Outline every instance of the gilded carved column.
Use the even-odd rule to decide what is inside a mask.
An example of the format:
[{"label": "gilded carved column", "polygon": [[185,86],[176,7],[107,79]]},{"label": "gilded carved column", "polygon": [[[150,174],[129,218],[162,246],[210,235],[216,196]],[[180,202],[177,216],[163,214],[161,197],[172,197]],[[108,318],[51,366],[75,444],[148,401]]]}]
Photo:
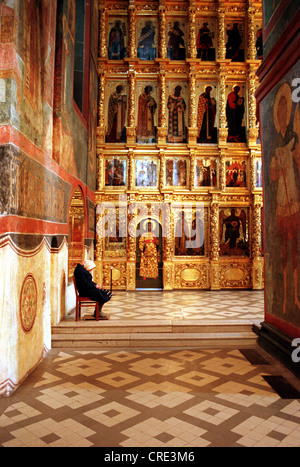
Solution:
[{"label": "gilded carved column", "polygon": [[254,195],[253,199],[252,220],[252,283],[253,289],[263,289],[264,285],[263,282],[263,259],[261,255],[262,239],[262,221],[261,217],[262,205],[262,195]]},{"label": "gilded carved column", "polygon": [[130,0],[130,4],[128,9],[129,13],[129,34],[128,53],[128,58],[136,58],[137,54],[136,47],[136,17],[134,1],[132,3]]},{"label": "gilded carved column", "polygon": [[165,201],[164,202],[162,208],[162,217],[163,249],[163,286],[164,290],[172,290],[172,245],[173,231],[174,227],[172,221],[171,208],[171,204]]},{"label": "gilded carved column", "polygon": [[100,13],[99,32],[99,55],[102,59],[107,57],[106,37],[105,34],[105,7],[100,7]]},{"label": "gilded carved column", "polygon": [[166,79],[165,77],[166,73],[165,68],[162,64],[161,67],[159,75],[159,97],[160,101],[159,110],[159,124],[157,129],[158,139],[158,144],[160,145],[162,144],[166,144],[167,127],[166,124],[167,120],[166,115]]},{"label": "gilded carved column", "polygon": [[129,190],[132,191],[134,190],[135,184],[135,179],[134,160],[134,154],[132,149],[131,148],[128,152],[129,164],[129,177],[128,175],[129,181]]},{"label": "gilded carved column", "polygon": [[97,144],[99,143],[101,145],[105,143],[105,124],[104,111],[105,89],[105,76],[103,70],[101,70],[99,77],[98,98],[98,113],[97,134]]},{"label": "gilded carved column", "polygon": [[196,101],[196,74],[195,65],[190,65],[189,82],[189,89],[190,93],[189,106],[189,117],[188,140],[190,145],[197,145],[197,124]]},{"label": "gilded carved column", "polygon": [[128,214],[127,218],[128,222],[127,247],[127,250],[126,287],[127,290],[135,290],[135,280],[136,258],[136,207],[133,199],[133,202],[129,201],[128,206]]},{"label": "gilded carved column", "polygon": [[196,161],[195,154],[194,150],[191,150],[190,153],[190,190],[193,190],[195,186],[195,165]]},{"label": "gilded carved column", "polygon": [[255,43],[256,45],[255,24],[255,20],[254,22],[255,14],[255,8],[253,4],[249,3],[249,6],[247,12],[248,34],[247,60],[255,60],[256,54],[256,50]]},{"label": "gilded carved column", "polygon": [[226,187],[226,155],[223,149],[220,151],[219,164],[219,173],[220,185],[220,189],[221,191],[225,191]]},{"label": "gilded carved column", "polygon": [[162,149],[160,152],[160,168],[159,183],[159,187],[160,191],[162,191],[164,187],[165,169],[165,153]]},{"label": "gilded carved column", "polygon": [[224,60],[226,55],[226,51],[225,44],[226,43],[225,36],[225,12],[226,12],[224,3],[223,1],[219,1],[218,8],[218,45],[217,58],[220,60]]},{"label": "gilded carved column", "polygon": [[226,66],[220,66],[218,75],[219,83],[219,145],[226,144],[227,140],[228,131],[227,127],[226,110]]},{"label": "gilded carved column", "polygon": [[210,228],[211,248],[210,252],[211,256],[210,286],[212,290],[216,290],[220,289],[219,280],[219,261],[218,263],[219,257],[219,206],[218,195],[214,194],[212,196],[212,200],[210,208]]},{"label": "gilded carved column", "polygon": [[194,7],[195,2],[191,0],[190,4],[189,13],[189,28],[188,49],[188,58],[196,58],[197,56],[196,41],[196,16],[195,5]]},{"label": "gilded carved column", "polygon": [[135,119],[135,86],[136,82],[134,66],[130,64],[129,69],[128,75],[129,87],[129,97],[128,102],[129,106],[128,113],[128,127],[126,128],[127,142],[129,144],[135,144],[136,140]]},{"label": "gilded carved column", "polygon": [[166,21],[165,6],[165,2],[160,0],[159,3],[159,58],[161,59],[165,59],[167,58],[166,37]]},{"label": "gilded carved column", "polygon": [[102,264],[103,264],[104,251],[105,245],[104,226],[104,222],[105,212],[103,203],[99,202],[96,206],[96,234],[95,257],[95,262],[96,266],[95,275],[95,279],[97,283],[102,284],[103,272]]},{"label": "gilded carved column", "polygon": [[104,182],[103,178],[104,172],[104,160],[102,151],[98,152],[97,150],[97,191],[101,191],[104,187]]},{"label": "gilded carved column", "polygon": [[249,118],[248,139],[250,147],[257,144],[258,133],[259,129],[257,122],[256,113],[256,101],[255,94],[257,86],[257,82],[256,69],[255,65],[249,65],[248,81],[249,91],[248,96]]}]

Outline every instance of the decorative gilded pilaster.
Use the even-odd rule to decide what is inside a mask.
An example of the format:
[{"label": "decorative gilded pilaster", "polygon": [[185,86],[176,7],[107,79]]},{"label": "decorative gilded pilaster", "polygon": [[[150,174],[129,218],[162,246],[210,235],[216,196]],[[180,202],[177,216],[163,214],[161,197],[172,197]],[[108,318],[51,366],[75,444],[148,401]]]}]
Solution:
[{"label": "decorative gilded pilaster", "polygon": [[162,191],[164,187],[165,169],[165,153],[162,149],[160,152],[160,168],[159,183],[159,187],[160,191]]},{"label": "decorative gilded pilaster", "polygon": [[252,279],[252,283],[253,289],[263,289],[264,285],[263,272],[263,258],[261,257],[262,237],[261,225],[262,225],[261,213],[262,205],[262,195],[254,195],[253,201],[252,218]]},{"label": "decorative gilded pilaster", "polygon": [[128,75],[129,89],[129,99],[128,122],[128,127],[126,128],[127,142],[129,144],[135,144],[136,140],[135,119],[135,86],[136,82],[134,66],[130,64],[129,69]]},{"label": "decorative gilded pilaster", "polygon": [[135,2],[130,0],[130,4],[128,9],[129,13],[129,29],[128,52],[128,58],[136,58],[137,56],[136,43],[136,21]]},{"label": "decorative gilded pilaster", "polygon": [[188,49],[188,58],[196,58],[197,56],[196,41],[196,18],[195,3],[194,1],[190,1],[189,14],[189,28]]},{"label": "decorative gilded pilaster", "polygon": [[161,65],[161,67],[159,75],[159,97],[160,101],[159,110],[159,124],[157,129],[158,137],[158,143],[159,145],[164,144],[166,144],[166,137],[167,133],[166,118],[166,76],[165,78],[166,73],[164,65]]},{"label": "decorative gilded pilaster", "polygon": [[190,65],[189,82],[189,88],[190,92],[189,105],[189,124],[188,133],[189,137],[188,140],[190,145],[197,145],[197,124],[196,101],[196,72],[195,65]]},{"label": "decorative gilded pilaster", "polygon": [[97,190],[100,191],[103,189],[104,185],[103,175],[104,173],[104,161],[102,152],[98,152],[97,150]]},{"label": "decorative gilded pilaster", "polygon": [[126,290],[135,290],[135,280],[136,258],[136,212],[135,201],[129,202],[128,209],[128,224],[127,247],[127,258],[126,279]]},{"label": "decorative gilded pilaster", "polygon": [[96,234],[95,257],[95,262],[96,266],[95,275],[95,279],[97,283],[102,284],[103,272],[102,268],[104,252],[105,247],[104,224],[104,220],[105,212],[103,204],[99,203],[96,207]]},{"label": "decorative gilded pilaster", "polygon": [[129,150],[128,152],[129,164],[129,189],[130,191],[134,190],[135,184],[135,176],[134,159],[134,155],[133,150]]},{"label": "decorative gilded pilaster", "polygon": [[192,149],[190,152],[190,190],[193,190],[195,187],[195,164],[196,162],[195,153]]},{"label": "decorative gilded pilaster", "polygon": [[172,290],[172,279],[173,275],[172,273],[173,269],[172,260],[172,243],[174,227],[174,220],[171,211],[171,203],[164,201],[162,208],[162,224],[163,246],[163,286],[164,290]]},{"label": "decorative gilded pilaster", "polygon": [[250,188],[252,193],[255,189],[255,163],[256,155],[255,151],[250,151]]},{"label": "decorative gilded pilaster", "polygon": [[218,195],[212,194],[212,200],[210,208],[210,227],[211,249],[211,258],[210,281],[210,286],[212,290],[216,290],[220,289],[219,278],[219,261],[218,263],[219,255],[219,204]]},{"label": "decorative gilded pilaster", "polygon": [[226,144],[227,140],[228,131],[227,127],[226,110],[226,67],[220,66],[218,75],[219,83],[219,145]]},{"label": "decorative gilded pilaster", "polygon": [[223,1],[219,1],[218,8],[218,45],[217,58],[220,60],[224,60],[226,55],[225,38],[225,13],[226,11],[225,6]]},{"label": "decorative gilded pilaster", "polygon": [[226,156],[224,151],[222,150],[220,151],[219,164],[219,172],[220,186],[220,190],[224,192],[226,188]]},{"label": "decorative gilded pilaster", "polygon": [[166,36],[166,21],[165,4],[165,0],[161,1],[161,0],[159,2],[159,58],[164,59],[168,58],[167,57]]},{"label": "decorative gilded pilaster", "polygon": [[259,128],[257,123],[256,112],[256,101],[255,94],[257,85],[256,68],[253,64],[249,66],[248,81],[249,90],[248,94],[249,120],[248,139],[249,143],[249,147],[254,146],[252,145],[257,145],[257,141]]},{"label": "decorative gilded pilaster", "polygon": [[99,57],[103,59],[107,57],[106,37],[105,32],[105,7],[100,7],[99,13],[100,12],[99,32]]},{"label": "decorative gilded pilaster", "polygon": [[105,143],[105,126],[104,111],[105,89],[105,76],[102,70],[99,76],[98,100],[98,114],[97,135],[97,145],[99,144],[101,145]]},{"label": "decorative gilded pilaster", "polygon": [[248,36],[247,59],[250,60],[255,60],[256,52],[255,43],[256,45],[255,24],[254,20],[255,16],[255,11],[256,11],[254,6],[250,1],[249,4],[247,11],[248,32]]}]

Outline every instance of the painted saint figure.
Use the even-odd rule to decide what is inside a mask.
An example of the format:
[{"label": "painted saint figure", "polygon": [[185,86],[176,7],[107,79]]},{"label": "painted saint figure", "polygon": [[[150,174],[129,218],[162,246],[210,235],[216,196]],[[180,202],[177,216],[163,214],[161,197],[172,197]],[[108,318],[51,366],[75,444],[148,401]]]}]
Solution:
[{"label": "painted saint figure", "polygon": [[210,57],[210,52],[213,47],[213,43],[212,38],[213,38],[213,34],[210,30],[207,22],[204,22],[202,28],[200,28],[197,38],[197,58],[199,58],[204,61],[210,60],[214,60],[215,57]]},{"label": "painted saint figure", "polygon": [[226,114],[228,126],[228,142],[244,142],[245,138],[242,132],[242,123],[245,109],[244,104],[244,98],[239,96],[240,86],[234,86],[233,91],[228,95],[226,107]]},{"label": "painted saint figure", "polygon": [[230,28],[227,32],[228,39],[226,45],[226,59],[230,59],[233,61],[241,61],[240,52],[240,47],[242,43],[242,39],[238,28],[238,23],[234,23],[232,28]]},{"label": "painted saint figure", "polygon": [[125,33],[122,27],[120,20],[116,20],[115,25],[111,29],[109,35],[108,58],[111,60],[121,60],[126,56],[125,37]]},{"label": "painted saint figure", "polygon": [[139,142],[150,143],[155,142],[155,131],[154,116],[157,105],[156,101],[151,95],[153,89],[151,85],[147,85],[144,90],[139,97],[138,106],[137,136],[137,141]]},{"label": "painted saint figure", "polygon": [[214,136],[214,128],[216,113],[216,101],[211,95],[212,87],[206,85],[205,92],[201,94],[198,101],[198,105],[197,124],[198,130],[197,141],[204,143],[212,143],[216,142],[216,138]]},{"label": "painted saint figure", "polygon": [[180,29],[178,20],[177,22],[176,20],[173,27],[169,30],[168,34],[169,38],[168,45],[168,58],[172,59],[173,60],[184,60],[185,58],[185,46],[183,36],[184,36],[184,32]]},{"label": "painted saint figure", "polygon": [[168,100],[167,107],[169,111],[168,126],[168,133],[167,137],[169,142],[174,143],[181,143],[186,142],[186,135],[185,120],[184,115],[186,108],[186,104],[184,99],[181,95],[181,86],[177,85],[175,88],[174,92],[169,96]]},{"label": "painted saint figure", "polygon": [[143,28],[142,29],[138,44],[138,57],[142,60],[154,60],[156,56],[156,50],[154,46],[155,30],[154,26],[152,25],[151,21],[147,21],[145,27]]},{"label": "painted saint figure", "polygon": [[126,135],[125,122],[127,102],[127,97],[121,94],[123,90],[123,85],[118,85],[115,90],[110,96],[108,106],[108,114],[107,133],[106,142],[124,142],[126,139]]},{"label": "painted saint figure", "polygon": [[292,114],[292,100],[291,89],[288,83],[284,83],[279,89],[276,96],[274,107],[274,123],[277,135],[275,148],[270,167],[270,177],[272,181],[277,184],[276,209],[276,216],[277,230],[282,242],[282,253],[284,288],[283,313],[286,313],[288,286],[287,273],[288,253],[289,249],[288,246],[291,242],[293,272],[294,300],[296,307],[300,310],[300,302],[298,296],[298,241],[300,225],[299,185],[300,165],[300,151],[299,144],[300,122],[300,113],[297,105],[294,118],[294,129],[289,128]]},{"label": "painted saint figure", "polygon": [[141,251],[141,260],[140,264],[139,275],[145,280],[148,278],[152,278],[156,279],[159,275],[158,266],[159,258],[159,254],[157,246],[159,244],[159,240],[157,238],[151,230],[151,221],[148,224],[148,231],[142,234],[139,240],[139,248]]}]

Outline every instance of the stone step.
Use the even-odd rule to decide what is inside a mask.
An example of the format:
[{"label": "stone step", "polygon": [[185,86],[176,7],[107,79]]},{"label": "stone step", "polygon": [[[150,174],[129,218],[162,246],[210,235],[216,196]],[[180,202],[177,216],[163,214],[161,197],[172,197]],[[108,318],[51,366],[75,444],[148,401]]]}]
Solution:
[{"label": "stone step", "polygon": [[212,321],[199,322],[199,320],[177,320],[173,321],[169,320],[157,320],[153,322],[148,321],[133,321],[129,320],[123,321],[105,321],[84,320],[77,322],[65,321],[55,326],[52,326],[52,335],[64,334],[62,335],[71,334],[100,334],[98,335],[113,334],[136,333],[172,333],[176,332],[181,333],[200,333],[251,332],[254,323],[243,320],[237,321],[212,320]]},{"label": "stone step", "polygon": [[158,333],[148,333],[138,332],[140,333],[110,334],[89,334],[52,334],[52,348],[133,348],[162,348],[171,347],[175,348],[202,347],[247,346],[255,344],[257,337],[254,332],[250,332],[204,333],[187,333],[189,332],[181,333],[173,332],[166,333],[162,332]]}]

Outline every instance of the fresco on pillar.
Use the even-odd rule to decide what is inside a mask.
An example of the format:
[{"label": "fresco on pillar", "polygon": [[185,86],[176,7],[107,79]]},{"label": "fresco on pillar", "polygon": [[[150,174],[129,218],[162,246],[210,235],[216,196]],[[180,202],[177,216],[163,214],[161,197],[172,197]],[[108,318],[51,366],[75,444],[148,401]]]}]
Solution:
[{"label": "fresco on pillar", "polygon": [[299,83],[300,67],[298,63],[274,88],[261,103],[262,126],[263,168],[265,207],[265,248],[266,270],[265,278],[266,282],[266,312],[286,321],[296,326],[300,327],[300,288],[299,263],[300,203],[300,149],[299,145],[300,137],[300,88]]}]

